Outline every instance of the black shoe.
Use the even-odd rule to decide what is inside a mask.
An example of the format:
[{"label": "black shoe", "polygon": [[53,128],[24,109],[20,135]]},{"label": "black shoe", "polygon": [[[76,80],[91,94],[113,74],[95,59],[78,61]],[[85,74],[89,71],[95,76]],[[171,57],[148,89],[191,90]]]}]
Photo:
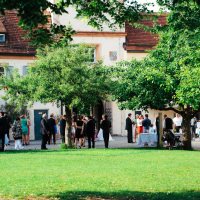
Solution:
[{"label": "black shoe", "polygon": [[48,150],[48,148],[41,148],[41,150]]}]

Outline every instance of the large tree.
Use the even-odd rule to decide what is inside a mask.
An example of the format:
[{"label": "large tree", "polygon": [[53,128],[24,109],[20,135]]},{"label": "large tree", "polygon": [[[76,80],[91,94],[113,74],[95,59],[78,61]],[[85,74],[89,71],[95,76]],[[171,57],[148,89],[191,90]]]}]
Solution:
[{"label": "large tree", "polygon": [[71,145],[70,141],[72,117],[72,107],[84,108],[89,110],[93,106],[97,104],[99,100],[106,99],[110,89],[109,79],[104,67],[100,62],[95,63],[91,62],[91,51],[92,49],[84,45],[75,45],[71,46],[56,48],[46,48],[39,52],[37,56],[37,60],[33,65],[29,67],[28,74],[22,78],[20,75],[15,73],[10,78],[3,78],[2,82],[7,89],[6,94],[8,100],[20,104],[38,101],[45,103],[49,102],[53,102],[64,105],[68,123],[69,145]]},{"label": "large tree", "polygon": [[142,17],[141,13],[148,12],[147,4],[141,4],[136,1],[138,0],[132,1],[128,0],[124,1],[114,0],[91,0],[87,1],[79,0],[59,0],[55,1],[43,0],[38,1],[26,0],[0,0],[0,10],[2,13],[6,10],[10,10],[14,9],[18,11],[18,15],[20,18],[19,24],[23,29],[27,30],[28,37],[32,39],[33,44],[38,46],[50,43],[54,38],[55,34],[64,34],[70,41],[72,35],[74,32],[70,27],[66,27],[62,25],[52,24],[49,28],[49,16],[46,11],[50,9],[52,13],[60,15],[64,13],[68,13],[67,9],[69,6],[73,6],[77,13],[77,17],[83,17],[88,19],[88,24],[101,29],[104,23],[113,28],[117,26],[123,26],[125,21],[138,21]]},{"label": "large tree", "polygon": [[127,108],[131,109],[140,108],[145,110],[149,108],[161,110],[171,110],[182,115],[183,121],[184,145],[185,149],[191,149],[191,144],[190,121],[192,117],[200,111],[200,83],[199,79],[200,75],[200,10],[196,3],[183,2],[183,3],[176,5],[168,17],[168,25],[160,33],[160,40],[155,50],[152,50],[147,57],[142,61],[138,61],[134,60],[130,62],[121,62],[116,68],[115,79],[116,83],[115,85],[114,96],[122,108]]}]

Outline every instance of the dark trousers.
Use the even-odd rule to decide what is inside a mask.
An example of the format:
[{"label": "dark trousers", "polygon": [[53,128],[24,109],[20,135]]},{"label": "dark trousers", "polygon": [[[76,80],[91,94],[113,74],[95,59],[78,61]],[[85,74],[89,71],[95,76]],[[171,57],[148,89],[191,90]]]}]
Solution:
[{"label": "dark trousers", "polygon": [[1,135],[3,136],[0,136],[0,151],[4,151],[5,141],[5,135]]},{"label": "dark trousers", "polygon": [[44,134],[44,136],[42,133],[42,138],[41,149],[46,149],[46,145],[48,140],[48,135]]},{"label": "dark trousers", "polygon": [[91,148],[91,142],[92,144],[92,148],[95,148],[95,135],[93,134],[89,134],[88,137],[88,148]]},{"label": "dark trousers", "polygon": [[132,129],[128,129],[130,130],[127,130],[127,135],[128,143],[133,143],[133,140]]},{"label": "dark trousers", "polygon": [[53,142],[55,145],[56,141],[56,134],[54,132],[50,132],[48,142],[49,145],[51,143],[52,137],[53,135]]},{"label": "dark trousers", "polygon": [[65,143],[65,134],[62,133],[61,135],[62,143]]},{"label": "dark trousers", "polygon": [[103,131],[103,136],[104,140],[105,148],[108,148],[109,140],[109,133],[107,133]]},{"label": "dark trousers", "polygon": [[181,128],[181,126],[177,126],[175,127],[176,133],[179,133]]}]

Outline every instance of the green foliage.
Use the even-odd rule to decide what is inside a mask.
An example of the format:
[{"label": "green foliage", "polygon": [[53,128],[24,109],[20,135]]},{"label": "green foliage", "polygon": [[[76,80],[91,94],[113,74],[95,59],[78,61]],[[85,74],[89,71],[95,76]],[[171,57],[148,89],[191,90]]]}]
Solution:
[{"label": "green foliage", "polygon": [[54,4],[47,0],[34,1],[28,0],[0,0],[0,11],[3,12],[6,10],[10,10],[14,9],[18,11],[18,15],[20,19],[19,25],[29,33],[27,37],[31,39],[33,45],[37,45],[37,47],[46,45],[51,43],[54,38],[55,33],[58,36],[61,32],[65,37],[68,42],[72,39],[71,37],[74,31],[61,25],[52,24],[49,28],[48,22],[50,16],[45,11],[49,8],[53,14],[62,15],[63,13],[67,13],[67,9],[69,6],[73,6],[77,12],[77,17],[82,17],[87,18],[88,24],[101,29],[104,23],[108,24],[109,27],[113,28],[117,26],[124,26],[124,21],[137,21],[142,18],[140,13],[148,12],[147,4],[139,4],[137,0],[133,1],[126,1],[123,3],[117,0],[93,0],[89,1],[77,0],[59,0]]},{"label": "green foliage", "polygon": [[[155,50],[151,51],[146,59],[139,61],[134,60],[129,63],[125,62],[119,63],[115,69],[117,72],[115,75],[116,84],[114,89],[115,93],[114,95],[116,100],[120,103],[121,108],[127,108],[131,109],[140,108],[145,109],[149,108],[158,109],[170,109],[185,113],[185,107],[190,107],[190,115],[200,110],[200,81],[198,80],[200,65],[200,16],[199,8],[194,3],[190,3],[190,7],[186,8],[185,3],[176,5],[176,10],[174,10],[169,14],[168,21],[168,28],[160,32],[160,40]],[[179,108],[175,109],[173,108],[179,104]],[[182,16],[181,18],[177,18],[177,16]]]},{"label": "green foliage", "polygon": [[182,3],[177,4],[168,17],[168,24],[165,28],[160,30],[160,40],[155,50],[150,51],[149,55],[144,60],[140,61],[133,60],[130,63],[126,62],[119,63],[114,69],[115,70],[114,77],[115,85],[113,89],[114,99],[118,101],[122,109],[127,108],[132,109],[136,109],[140,108],[145,110],[149,108],[163,110],[172,110],[182,115],[183,117],[183,130],[187,148],[191,149],[190,120],[194,115],[200,111],[200,82],[199,80],[200,72],[200,11],[199,6],[193,3],[193,2]]},{"label": "green foliage", "polygon": [[19,105],[29,102],[39,101],[44,103],[53,102],[62,103],[70,108],[75,107],[91,109],[89,108],[94,105],[101,99],[106,99],[110,88],[108,75],[106,73],[106,68],[100,62],[94,63],[90,63],[91,55],[89,50],[88,52],[89,47],[85,45],[74,45],[70,46],[57,48],[47,47],[44,49],[38,51],[37,59],[33,65],[29,67],[28,74],[22,78],[18,73],[14,73],[11,78],[4,77],[3,83],[8,89],[6,93],[7,98],[17,101]]}]

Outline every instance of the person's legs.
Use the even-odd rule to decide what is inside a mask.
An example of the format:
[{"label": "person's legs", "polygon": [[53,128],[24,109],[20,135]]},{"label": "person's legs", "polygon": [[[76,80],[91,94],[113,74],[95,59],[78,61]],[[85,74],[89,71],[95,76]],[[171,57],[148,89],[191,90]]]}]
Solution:
[{"label": "person's legs", "polygon": [[61,136],[62,139],[62,143],[65,143],[65,135],[63,133]]},{"label": "person's legs", "polygon": [[82,138],[79,138],[79,142],[78,140],[79,144],[79,148],[81,148],[82,144]]},{"label": "person's legs", "polygon": [[22,144],[25,145],[25,136],[22,132]]},{"label": "person's legs", "polygon": [[95,133],[92,137],[92,148],[95,148]]},{"label": "person's legs", "polygon": [[107,134],[108,133],[103,133],[104,140],[105,148],[108,148],[109,138],[109,133]]},{"label": "person's legs", "polygon": [[41,149],[46,149],[46,145],[47,141],[46,135],[42,135],[42,140]]},{"label": "person's legs", "polygon": [[24,147],[23,147],[20,139],[18,142],[18,148],[20,149],[24,149]]},{"label": "person's legs", "polygon": [[50,132],[48,138],[47,142],[50,146],[51,143],[52,137],[52,134]]},{"label": "person's legs", "polygon": [[88,135],[88,148],[91,148],[91,135]]},{"label": "person's legs", "polygon": [[106,148],[108,148],[109,140],[109,135],[107,135],[106,140]]},{"label": "person's legs", "polygon": [[133,141],[132,134],[132,130],[127,130],[128,142],[128,143],[132,143]]},{"label": "person's legs", "polygon": [[52,134],[53,138],[53,143],[56,144],[56,134],[54,133]]},{"label": "person's legs", "polygon": [[15,140],[15,149],[17,149],[17,140]]}]

